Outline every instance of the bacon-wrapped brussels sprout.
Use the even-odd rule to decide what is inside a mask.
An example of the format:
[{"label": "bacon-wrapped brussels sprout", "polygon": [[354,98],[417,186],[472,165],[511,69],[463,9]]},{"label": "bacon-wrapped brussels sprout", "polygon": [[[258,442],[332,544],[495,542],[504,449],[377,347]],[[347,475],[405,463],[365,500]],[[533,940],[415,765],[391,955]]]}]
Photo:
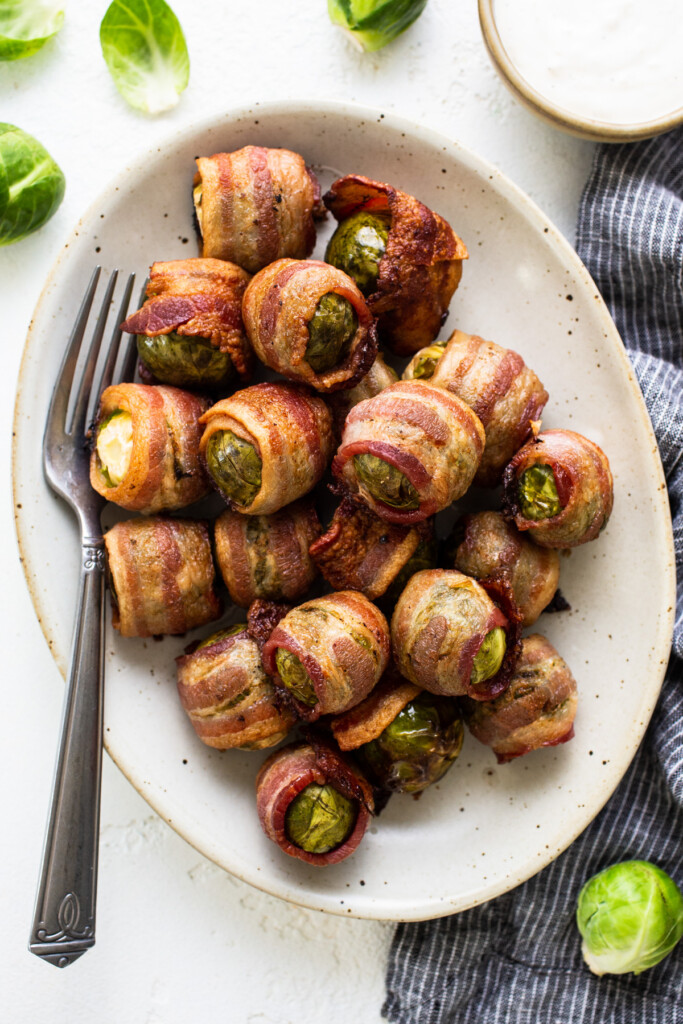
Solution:
[{"label": "bacon-wrapped brussels sprout", "polygon": [[262,766],[256,780],[258,817],[266,836],[278,845],[284,853],[316,866],[338,863],[355,851],[363,836],[374,808],[371,788],[359,770],[331,747],[316,742],[314,746],[304,743],[289,745],[273,753]]},{"label": "bacon-wrapped brussels sprout", "polygon": [[397,382],[398,378],[396,371],[385,362],[380,352],[368,371],[358,384],[348,390],[335,392],[330,395],[328,400],[334,419],[335,429],[340,438],[343,431],[344,424],[349,411],[360,402],[377,395],[386,388]]},{"label": "bacon-wrapped brussels sprout", "polygon": [[269,367],[291,380],[303,382],[322,392],[350,389],[361,381],[371,367],[377,352],[377,341],[375,321],[355,283],[344,273],[321,261],[283,259],[271,264],[256,275],[245,292],[243,314],[247,332],[258,358]]},{"label": "bacon-wrapped brussels sprout", "polygon": [[402,380],[411,380],[415,379],[428,380],[432,378],[436,369],[437,365],[443,354],[448,340],[437,340],[417,352],[406,367],[402,375]]},{"label": "bacon-wrapped brussels sprout", "polygon": [[418,381],[399,381],[379,394],[356,405],[347,416],[341,444],[333,463],[333,472],[380,517],[394,523],[416,523],[447,507],[465,493],[471,484],[484,448],[484,429],[475,413],[463,402],[443,389]]},{"label": "bacon-wrapped brussels sprout", "polygon": [[310,722],[324,714],[339,713],[352,707],[364,698],[378,682],[387,666],[390,652],[389,628],[383,614],[359,592],[342,591],[309,601],[290,611],[272,632],[263,649],[264,666],[277,685],[287,692],[298,714]]},{"label": "bacon-wrapped brussels sprout", "polygon": [[282,740],[294,725],[295,717],[291,711],[277,705],[275,689],[263,669],[258,644],[249,635],[246,624],[239,624],[214,633],[177,660],[179,698],[199,738],[208,746],[219,749],[261,749],[273,746]]},{"label": "bacon-wrapped brussels sprout", "polygon": [[237,392],[213,405],[200,419],[205,428],[201,439],[200,450],[213,484],[233,509],[246,514],[271,514],[307,493],[320,481],[331,456],[334,445],[331,414],[321,399],[296,386],[276,383],[262,383]]},{"label": "bacon-wrapped brussels sprout", "polygon": [[460,752],[463,742],[464,730],[458,702],[452,698],[433,695],[391,673],[387,673],[384,679],[362,703],[331,722],[331,729],[341,750],[354,750],[370,781],[379,788],[395,792],[410,793],[420,792],[443,777]]},{"label": "bacon-wrapped brussels sprout", "polygon": [[316,576],[316,567],[309,554],[309,547],[321,533],[320,524],[312,502],[302,500],[270,515],[251,516],[227,510],[215,521],[214,534],[217,563],[232,600],[241,607],[247,607],[258,598],[274,601],[293,601],[304,595]]},{"label": "bacon-wrapped brussels sprout", "polygon": [[509,581],[514,599],[522,617],[522,627],[532,626],[556,594],[559,579],[560,561],[557,551],[538,547],[522,534],[497,511],[484,511],[465,516],[456,529],[458,543],[454,557],[455,568],[467,575],[479,580],[503,573]]},{"label": "bacon-wrapped brussels sprout", "polygon": [[493,749],[499,762],[506,762],[533,750],[566,742],[574,736],[573,725],[577,707],[577,686],[570,669],[551,644],[542,635],[534,634],[522,640],[519,658],[508,689],[491,702],[481,703],[466,699],[462,702],[467,725],[476,738]]},{"label": "bacon-wrapped brussels sprout", "polygon": [[518,451],[504,472],[504,511],[520,531],[527,531],[536,544],[549,548],[566,548],[580,545],[597,537],[608,521],[613,506],[613,481],[607,457],[597,445],[582,435],[568,430],[549,430],[540,434]]},{"label": "bacon-wrapped brussels sprout", "polygon": [[224,387],[237,375],[244,379],[250,375],[253,357],[242,320],[242,299],[250,277],[237,265],[221,260],[196,258],[152,264],[146,291],[147,297],[141,309],[127,318],[121,329],[137,335],[137,347],[142,367],[157,382],[174,386],[213,390]]},{"label": "bacon-wrapped brussels sprout", "polygon": [[433,693],[446,696],[468,695],[480,701],[491,700],[506,688],[516,651],[516,625],[497,607],[479,583],[457,571],[436,569],[419,572],[412,576],[399,599],[392,617],[391,630],[393,652],[400,673],[416,685]]},{"label": "bacon-wrapped brussels sprout", "polygon": [[497,486],[507,463],[537,426],[549,395],[534,372],[526,366],[522,357],[515,352],[476,336],[455,331],[449,339],[429,378],[431,383],[445,388],[457,396],[473,409],[483,424],[486,434],[485,450],[474,481],[481,486]]},{"label": "bacon-wrapped brussels sprout", "polygon": [[123,637],[147,637],[168,634],[178,635],[217,619],[221,613],[221,604],[214,591],[215,575],[208,530],[205,522],[156,516],[133,519],[116,524],[104,536],[107,564],[107,577],[111,593],[113,609],[113,625]]},{"label": "bacon-wrapped brussels sprout", "polygon": [[126,509],[148,513],[181,508],[198,500],[208,492],[210,487],[199,456],[200,428],[198,420],[209,404],[203,399],[174,387],[124,383],[106,388],[101,397],[98,416],[92,432],[93,448],[90,465],[90,481],[93,488],[108,500]]},{"label": "bacon-wrapped brussels sprout", "polygon": [[371,312],[378,318],[380,335],[399,355],[409,355],[428,344],[436,337],[445,318],[450,300],[461,278],[463,260],[468,257],[467,249],[445,220],[411,196],[389,185],[357,175],[349,175],[334,182],[324,201],[339,223],[326,249],[326,260],[352,277],[366,297]]},{"label": "bacon-wrapped brussels sprout", "polygon": [[198,158],[193,185],[193,199],[198,226],[202,237],[202,256],[232,261],[252,274],[284,256],[302,260],[312,252],[316,237],[314,218],[324,215],[317,179],[300,155],[285,149],[270,149],[258,146],[247,146],[237,151]]}]

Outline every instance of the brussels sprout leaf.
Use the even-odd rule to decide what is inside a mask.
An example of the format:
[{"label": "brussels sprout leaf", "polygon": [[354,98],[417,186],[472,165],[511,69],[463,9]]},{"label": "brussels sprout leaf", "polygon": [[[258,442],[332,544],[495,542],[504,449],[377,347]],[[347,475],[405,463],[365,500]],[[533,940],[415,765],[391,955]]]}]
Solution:
[{"label": "brussels sprout leaf", "polygon": [[328,12],[332,21],[343,28],[355,44],[361,49],[368,51],[378,50],[391,41],[408,28],[420,15],[426,6],[427,0],[328,0]]},{"label": "brussels sprout leaf", "polygon": [[100,39],[103,55],[118,91],[130,105],[147,113],[156,114],[175,106],[189,79],[189,58],[185,38],[179,22],[172,10],[163,0],[113,0],[106,12],[100,27]]},{"label": "brussels sprout leaf", "polygon": [[33,55],[54,35],[60,30],[64,19],[63,5],[55,0],[0,0],[0,60],[7,61],[20,59]]},{"label": "brussels sprout leaf", "polygon": [[54,213],[62,201],[65,188],[65,181],[63,173],[41,144],[29,134],[10,124],[0,123],[0,246],[19,241],[43,225]]}]

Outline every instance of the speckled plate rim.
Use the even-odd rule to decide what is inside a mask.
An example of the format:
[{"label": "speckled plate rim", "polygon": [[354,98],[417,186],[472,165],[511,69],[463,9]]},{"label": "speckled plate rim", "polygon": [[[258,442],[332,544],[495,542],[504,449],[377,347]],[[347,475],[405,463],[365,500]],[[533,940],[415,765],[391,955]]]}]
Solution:
[{"label": "speckled plate rim", "polygon": [[635,141],[656,136],[673,129],[683,122],[683,106],[661,117],[633,124],[619,125],[577,115],[551,101],[527,82],[509,56],[499,34],[494,12],[495,0],[478,0],[479,19],[483,37],[489,55],[503,82],[523,105],[547,122],[575,136],[592,141],[617,143]]},{"label": "speckled plate rim", "polygon": [[63,677],[68,657],[68,642],[53,632],[40,597],[37,567],[33,565],[28,527],[15,500],[20,474],[17,455],[22,393],[30,351],[36,340],[35,324],[39,321],[41,308],[62,267],[71,246],[77,245],[80,226],[163,146],[180,145],[198,133],[259,114],[275,117],[298,113],[343,116],[361,123],[373,120],[404,133],[417,143],[438,147],[473,172],[487,178],[492,189],[515,207],[595,299],[597,315],[614,349],[639,410],[642,429],[650,441],[653,475],[658,479],[657,506],[662,534],[668,541],[662,582],[663,608],[659,629],[653,640],[653,659],[664,668],[651,680],[640,723],[634,723],[632,733],[623,739],[623,759],[610,765],[593,793],[585,815],[564,835],[564,843],[527,860],[525,869],[511,873],[501,880],[484,884],[460,900],[446,896],[406,907],[404,902],[392,912],[383,907],[343,908],[323,894],[310,895],[287,883],[276,890],[264,881],[258,866],[237,867],[227,863],[222,849],[207,833],[194,831],[177,816],[174,802],[160,788],[151,792],[135,764],[128,763],[112,738],[105,735],[105,749],[141,796],[181,837],[214,863],[249,885],[294,904],[342,916],[391,921],[420,921],[460,912],[508,892],[547,866],[583,832],[614,792],[637,750],[658,699],[672,640],[675,604],[675,565],[673,536],[664,475],[650,418],[620,337],[595,284],[573,248],[527,195],[491,163],[440,133],[390,113],[347,102],[295,100],[276,102],[260,102],[208,117],[190,127],[175,131],[155,146],[147,148],[115,176],[75,226],[49,274],[34,311],[21,361],[15,406],[12,448],[12,477],[16,533],[22,566],[31,598],[42,632]]}]

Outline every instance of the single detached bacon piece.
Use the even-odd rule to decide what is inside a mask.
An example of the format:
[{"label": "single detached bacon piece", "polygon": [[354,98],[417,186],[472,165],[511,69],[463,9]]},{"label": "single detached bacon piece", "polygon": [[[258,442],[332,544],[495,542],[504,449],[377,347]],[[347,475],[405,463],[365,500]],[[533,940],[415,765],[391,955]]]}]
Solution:
[{"label": "single detached bacon piece", "polygon": [[431,539],[433,535],[432,523],[428,521],[410,527],[388,523],[377,516],[365,506],[345,496],[336,510],[328,530],[310,546],[310,555],[323,576],[335,590],[356,590],[373,600],[383,595],[415,553],[421,541]]},{"label": "single detached bacon piece", "polygon": [[294,384],[262,383],[237,392],[213,405],[200,419],[205,429],[201,438],[200,451],[214,485],[233,509],[246,514],[269,514],[277,511],[310,491],[320,480],[332,455],[334,443],[331,415],[323,400]]},{"label": "single detached bacon piece", "polygon": [[[448,306],[462,276],[462,261],[468,257],[466,246],[445,220],[412,196],[389,185],[358,175],[349,175],[336,180],[324,198],[325,204],[342,226],[352,217],[364,214],[386,222],[388,230],[384,232],[384,247],[373,283],[362,287],[371,312],[378,317],[380,334],[398,355],[409,355],[426,345],[436,337],[447,314]],[[351,243],[338,228],[328,247],[326,259],[345,270],[348,265],[362,265],[362,256],[349,250],[349,244],[357,245],[359,235]]]},{"label": "single detached bacon piece", "polygon": [[401,674],[416,685],[433,693],[448,696],[468,695],[477,700],[491,700],[506,688],[517,653],[517,624],[495,604],[482,585],[457,571],[436,569],[417,572],[408,582],[396,605],[391,622],[392,646],[396,663]]},{"label": "single detached bacon piece", "polygon": [[252,274],[283,256],[301,259],[309,255],[315,244],[316,232],[313,218],[325,213],[320,201],[320,188],[315,176],[299,154],[283,149],[270,149],[258,146],[246,146],[238,151],[197,158],[197,170],[193,184],[193,197],[197,219],[202,238],[202,256],[232,261]]},{"label": "single detached bacon piece", "polygon": [[267,366],[293,381],[300,381],[323,393],[352,388],[365,376],[377,355],[377,338],[375,321],[354,281],[341,271],[321,261],[282,259],[268,266],[255,275],[245,292],[243,308],[244,322],[256,355]]},{"label": "single detached bacon piece", "polygon": [[295,718],[292,712],[278,705],[276,691],[263,669],[258,643],[248,635],[246,624],[239,624],[214,634],[176,659],[178,674],[178,691],[181,702],[199,738],[208,746],[219,749],[260,749],[273,746],[282,740],[294,725]]},{"label": "single detached bacon piece", "polygon": [[509,581],[515,601],[522,616],[522,627],[528,627],[534,624],[556,594],[560,570],[559,556],[556,551],[539,547],[522,534],[497,511],[484,511],[465,516],[456,526],[456,533],[461,539],[455,552],[454,566],[463,573],[480,580],[502,573]]},{"label": "single detached bacon piece", "polygon": [[447,507],[465,493],[471,484],[482,455],[485,439],[484,429],[475,413],[462,401],[442,388],[418,381],[399,381],[376,396],[359,403],[348,413],[340,447],[333,462],[333,473],[378,515],[389,522],[404,524],[416,523]]},{"label": "single detached bacon piece", "polygon": [[271,515],[251,516],[227,510],[216,519],[214,536],[217,563],[232,600],[241,607],[247,607],[258,598],[274,601],[293,601],[305,594],[317,574],[316,567],[309,554],[309,547],[321,534],[321,527],[312,501],[301,500]]},{"label": "single detached bacon piece", "polygon": [[540,434],[518,451],[504,472],[504,512],[519,530],[526,531],[536,544],[549,548],[568,548],[593,540],[607,524],[613,505],[613,481],[607,457],[597,445],[582,435],[568,430],[549,430]]},{"label": "single detached bacon piece", "polygon": [[341,439],[345,420],[350,410],[361,401],[375,396],[388,387],[397,382],[398,376],[395,370],[387,364],[380,352],[366,374],[352,389],[335,392],[329,395],[328,403],[332,411],[336,432]]},{"label": "single detached bacon piece", "polygon": [[263,831],[285,853],[313,865],[322,866],[340,862],[354,852],[363,837],[374,807],[371,788],[359,770],[330,746],[316,741],[314,745],[304,743],[289,745],[275,752],[265,761],[256,779],[257,811]]},{"label": "single detached bacon piece", "polygon": [[528,368],[519,354],[480,337],[455,331],[448,341],[430,379],[432,384],[444,387],[468,404],[475,412],[483,424],[486,434],[485,450],[475,478],[475,483],[484,486],[497,486],[507,463],[537,426],[549,396],[536,374]]},{"label": "single detached bacon piece", "polygon": [[148,513],[181,508],[202,498],[211,489],[199,456],[200,427],[199,419],[209,402],[175,387],[124,383],[106,388],[101,397],[97,421],[93,429],[93,449],[90,465],[90,481],[93,488],[109,501],[127,509]]},{"label": "single detached bacon piece", "polygon": [[389,627],[383,614],[362,594],[352,591],[342,591],[309,601],[291,610],[277,625],[263,648],[264,667],[276,684],[288,693],[298,714],[310,722],[325,714],[342,712],[352,707],[365,697],[379,680],[387,666],[390,653]]},{"label": "single detached bacon piece", "polygon": [[221,613],[221,605],[213,589],[215,576],[207,523],[200,521],[154,516],[134,519],[118,523],[104,535],[108,577],[113,605],[113,626],[125,637],[147,637],[168,634],[181,634],[218,618]]},{"label": "single detached bacon piece", "polygon": [[[247,378],[251,372],[253,357],[242,320],[242,300],[250,276],[236,264],[216,259],[192,259],[153,263],[146,289],[147,297],[141,309],[127,318],[121,326],[122,330],[151,338],[175,334],[190,341],[196,339],[209,342],[212,346],[228,356],[235,371],[243,378]],[[140,356],[145,364],[144,350]]]},{"label": "single detached bacon piece", "polygon": [[476,738],[493,749],[500,764],[545,746],[552,746],[566,742],[574,736],[573,726],[578,700],[576,683],[567,665],[547,639],[537,633],[522,639],[520,656],[508,689],[493,701],[484,704],[466,699],[462,702],[467,725]]}]

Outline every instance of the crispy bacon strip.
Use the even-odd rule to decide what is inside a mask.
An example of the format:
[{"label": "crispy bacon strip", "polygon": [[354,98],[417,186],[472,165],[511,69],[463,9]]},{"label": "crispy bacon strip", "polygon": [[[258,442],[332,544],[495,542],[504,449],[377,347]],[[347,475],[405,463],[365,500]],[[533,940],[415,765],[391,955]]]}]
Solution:
[{"label": "crispy bacon strip", "polygon": [[575,735],[573,726],[578,700],[576,683],[569,668],[551,644],[542,635],[534,634],[523,639],[517,667],[508,689],[489,704],[466,699],[462,701],[466,723],[476,738],[493,749],[500,763],[505,763],[530,751],[567,742]]},{"label": "crispy bacon strip", "polygon": [[280,621],[291,609],[290,605],[257,598],[249,607],[247,616],[249,636],[256,641],[261,652],[269,637]]},{"label": "crispy bacon strip", "polygon": [[[414,380],[397,382],[374,397],[361,402],[352,408],[347,417],[341,444],[332,464],[333,473],[353,492],[358,492],[361,498],[377,515],[391,523],[410,524],[419,522],[447,507],[465,493],[471,484],[483,452],[485,439],[484,429],[475,413],[461,400],[443,389],[424,382]],[[372,454],[400,470],[420,494],[420,507],[414,511],[394,508],[375,498],[359,483],[352,457],[359,454]]]},{"label": "crispy bacon strip", "polygon": [[[287,854],[316,866],[338,863],[353,853],[362,839],[374,809],[372,790],[361,773],[329,745],[318,742],[314,745],[296,744],[287,746],[277,751],[266,760],[258,774],[256,782],[258,816],[265,834]],[[344,794],[357,800],[358,811],[354,828],[348,838],[339,846],[325,854],[311,854],[294,845],[287,837],[285,823],[287,810],[294,799],[312,783],[320,785],[332,784]]]},{"label": "crispy bacon strip", "polygon": [[316,721],[322,714],[339,713],[352,707],[369,693],[381,677],[388,664],[390,650],[389,627],[383,614],[359,592],[342,591],[309,601],[292,610],[280,621],[263,648],[264,667],[277,686],[288,692],[277,672],[276,654],[279,647],[289,651],[301,661],[314,686],[317,703],[311,708],[288,695],[299,716],[309,721]]},{"label": "crispy bacon strip", "polygon": [[[536,544],[549,548],[569,548],[595,539],[607,523],[613,507],[613,481],[608,459],[599,446],[582,435],[568,430],[549,430],[540,434],[521,449],[510,462],[504,473],[504,513],[521,531],[527,531]],[[557,516],[536,521],[525,518],[519,505],[518,488],[520,478],[526,469],[535,464],[547,465],[552,468],[562,509]]]},{"label": "crispy bacon strip", "polygon": [[258,146],[247,146],[237,151],[198,158],[193,187],[201,186],[201,202],[196,206],[199,225],[203,237],[202,256],[232,261],[253,274],[281,257],[306,258],[314,248],[316,236],[314,218],[324,214],[318,181],[299,154],[285,149],[270,149]]},{"label": "crispy bacon strip", "polygon": [[448,306],[462,276],[462,260],[469,258],[466,246],[446,221],[413,197],[389,185],[358,175],[349,175],[335,181],[324,198],[325,204],[339,222],[361,210],[390,213],[391,221],[385,254],[380,262],[377,290],[366,299],[371,312],[378,317],[380,334],[398,355],[410,355],[436,338],[447,313]]},{"label": "crispy bacon strip", "polygon": [[214,570],[207,524],[201,521],[154,516],[134,519],[116,524],[104,536],[109,580],[113,605],[113,626],[125,637],[147,637],[165,634],[182,634],[217,618],[221,613],[221,604],[214,591]]},{"label": "crispy bacon strip", "polygon": [[157,262],[152,265],[146,291],[147,298],[141,309],[127,318],[120,328],[132,334],[143,334],[151,337],[174,332],[182,336],[207,338],[220,351],[228,354],[238,374],[243,378],[250,377],[253,361],[253,356],[242,321],[242,299],[250,277],[236,264],[216,259],[191,258],[186,260]]},{"label": "crispy bacon strip", "polygon": [[444,387],[468,404],[475,412],[483,424],[486,434],[485,450],[475,478],[475,483],[481,486],[493,487],[499,484],[504,467],[537,426],[548,398],[548,394],[538,378],[517,353],[477,336],[455,331],[451,336],[430,380],[432,384]]},{"label": "crispy bacon strip", "polygon": [[344,714],[334,717],[331,721],[331,729],[339,748],[343,751],[353,750],[375,739],[393,722],[396,717],[421,691],[419,687],[402,678],[391,666],[380,682],[365,700]]},{"label": "crispy bacon strip", "polygon": [[199,457],[200,417],[208,405],[207,401],[183,390],[168,386],[158,386],[124,383],[106,388],[101,397],[97,425],[117,411],[129,413],[132,419],[132,451],[127,472],[118,486],[110,486],[103,475],[97,451],[93,449],[90,465],[90,481],[93,488],[108,500],[126,509],[149,513],[182,508],[198,500],[210,491],[210,487]]}]

